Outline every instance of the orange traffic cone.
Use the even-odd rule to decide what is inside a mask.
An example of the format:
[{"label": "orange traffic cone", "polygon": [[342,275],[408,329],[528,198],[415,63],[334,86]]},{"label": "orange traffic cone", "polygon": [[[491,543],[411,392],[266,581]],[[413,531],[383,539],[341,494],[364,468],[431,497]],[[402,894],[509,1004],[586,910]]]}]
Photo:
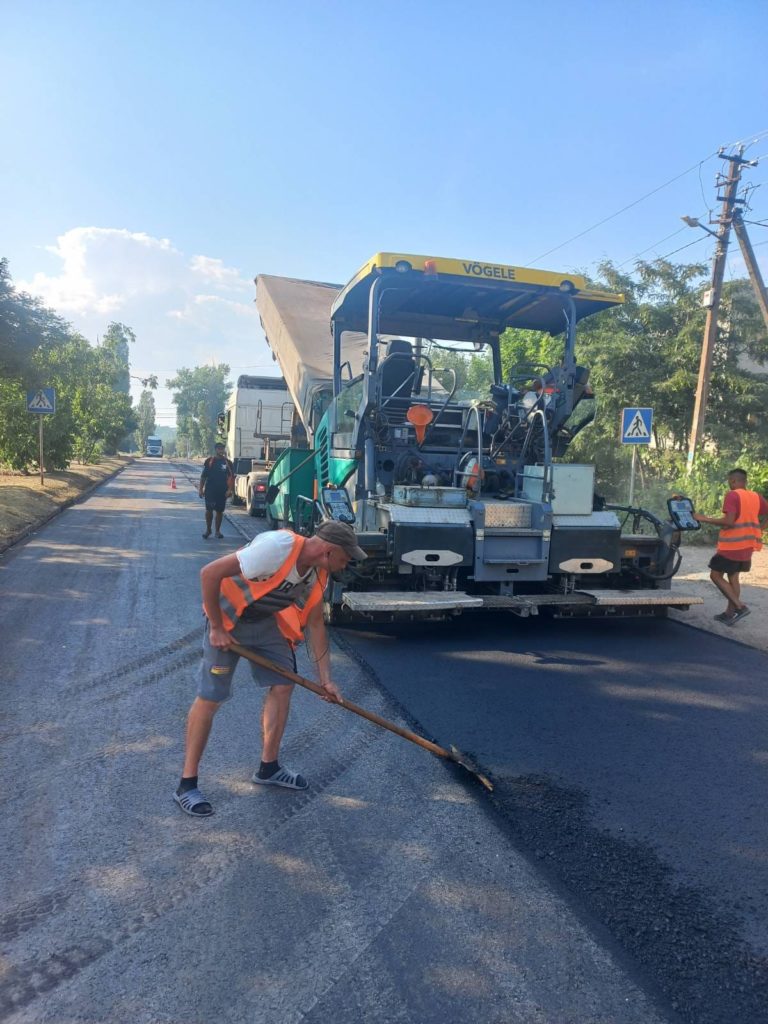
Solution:
[{"label": "orange traffic cone", "polygon": [[172,477],[171,486],[170,484],[171,489],[177,489],[176,480],[175,482],[175,477]]}]

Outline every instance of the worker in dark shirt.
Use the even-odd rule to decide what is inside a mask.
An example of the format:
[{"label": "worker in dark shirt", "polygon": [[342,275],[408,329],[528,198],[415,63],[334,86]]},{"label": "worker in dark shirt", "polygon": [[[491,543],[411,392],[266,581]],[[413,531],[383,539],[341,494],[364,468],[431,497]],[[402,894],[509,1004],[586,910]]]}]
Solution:
[{"label": "worker in dark shirt", "polygon": [[232,495],[234,484],[234,475],[232,463],[227,459],[225,445],[219,442],[215,446],[215,454],[205,460],[199,483],[199,496],[205,499],[205,514],[206,530],[202,535],[205,540],[211,537],[213,518],[215,512],[215,537],[222,538],[221,528],[226,499]]}]

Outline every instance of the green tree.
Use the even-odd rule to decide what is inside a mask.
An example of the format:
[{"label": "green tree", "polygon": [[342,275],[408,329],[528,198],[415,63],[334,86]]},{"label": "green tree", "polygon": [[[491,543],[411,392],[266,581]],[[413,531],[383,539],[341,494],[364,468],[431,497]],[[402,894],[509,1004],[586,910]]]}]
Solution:
[{"label": "green tree", "polygon": [[540,375],[544,369],[560,362],[563,350],[563,341],[543,332],[531,330],[509,329],[500,336],[500,346],[502,362],[506,379],[513,378],[513,382],[518,389],[533,378]]},{"label": "green tree", "polygon": [[32,356],[25,379],[4,380],[0,386],[0,459],[14,468],[24,469],[38,459],[37,423],[26,411],[25,395],[27,390],[46,385],[56,388],[56,414],[45,419],[45,449],[47,467],[53,469],[65,468],[74,458],[84,462],[92,461],[104,450],[114,450],[126,430],[135,426],[129,395],[114,390],[113,366],[109,360],[105,363],[101,350],[90,345],[82,336],[73,333],[58,344],[38,347]]},{"label": "green tree", "polygon": [[487,391],[489,384],[492,380],[492,365],[489,353],[476,353],[434,347],[430,354],[435,378],[444,389],[448,390],[453,387],[455,373],[455,394],[459,398]]},{"label": "green tree", "polygon": [[[619,439],[621,409],[630,406],[654,407],[654,445],[640,454],[641,491],[656,510],[662,510],[661,495],[691,483],[684,473],[705,320],[701,299],[707,280],[705,264],[674,265],[662,260],[638,264],[632,274],[623,274],[608,261],[600,265],[597,286],[625,295],[623,304],[582,322],[577,333],[577,363],[589,368],[597,403],[596,421],[576,437],[566,456],[568,461],[595,463],[598,490],[612,500],[626,500],[631,454]],[[768,375],[745,369],[745,357],[760,360],[768,357],[768,338],[748,281],[734,281],[725,287],[715,353],[706,424],[705,450],[717,460],[718,452],[736,462],[741,452],[768,457],[768,433],[764,416],[768,405]],[[523,379],[535,365],[551,365],[561,360],[564,339],[529,331],[507,331],[500,341],[505,372]]]},{"label": "green tree", "polygon": [[105,357],[105,370],[109,367],[110,362],[116,390],[128,393],[130,389],[130,345],[135,343],[135,334],[132,329],[119,322],[111,322],[101,341],[101,348]]},{"label": "green tree", "polygon": [[103,452],[115,452],[124,436],[135,429],[136,422],[129,395],[117,387],[120,372],[108,350],[90,345],[81,335],[73,334],[64,344],[38,354],[45,368],[45,376],[57,389],[57,413],[52,419],[51,452],[56,458],[57,468],[66,465],[73,457],[82,462],[94,461]]},{"label": "green tree", "polygon": [[146,449],[146,444],[147,438],[155,433],[156,425],[156,408],[154,398],[150,390],[143,390],[140,397],[136,412],[138,425],[137,430],[137,438],[139,449],[143,453]]},{"label": "green tree", "polygon": [[157,390],[158,386],[158,378],[156,374],[151,374],[144,378],[140,378],[136,377],[132,378],[140,381],[144,389]]},{"label": "green tree", "polygon": [[211,452],[217,433],[217,416],[224,408],[232,387],[226,379],[230,372],[228,364],[180,369],[175,377],[168,380],[165,385],[174,393],[173,401],[177,408],[177,449],[183,451],[188,447],[191,454],[206,454]]},{"label": "green tree", "polygon": [[15,469],[25,470],[38,460],[38,420],[26,412],[26,392],[45,386],[57,386],[57,413],[44,419],[46,460],[50,468],[59,468],[67,464],[72,454],[72,420],[66,397],[61,388],[61,382],[51,373],[51,356],[68,345],[72,337],[69,325],[36,299],[14,288],[5,262],[0,263],[0,361],[2,372],[0,380],[0,461]]},{"label": "green tree", "polygon": [[45,386],[56,388],[57,410],[45,422],[45,449],[48,468],[65,468],[73,458],[88,460],[96,458],[101,450],[115,450],[121,438],[136,426],[127,387],[128,347],[134,333],[123,325],[110,324],[103,345],[92,346],[63,320],[37,300],[13,288],[6,261],[0,259],[0,461],[17,469],[25,469],[38,461],[38,421],[26,411],[26,392]]},{"label": "green tree", "polygon": [[[654,446],[641,456],[650,480],[666,482],[683,474],[690,433],[706,313],[701,304],[703,290],[708,284],[705,265],[674,266],[665,261],[639,263],[633,276],[621,276],[609,262],[601,267],[604,286],[625,292],[625,304],[583,324],[579,345],[599,396],[599,412],[595,428],[578,438],[571,457],[592,454],[608,491],[612,482],[625,479],[629,456],[616,443],[622,406],[647,405],[654,407]],[[768,404],[768,377],[744,368],[745,356],[768,355],[768,343],[751,288],[744,282],[731,282],[725,287],[714,357],[703,450],[735,456],[748,447],[756,454],[768,454],[768,437],[760,416]]]},{"label": "green tree", "polygon": [[40,347],[57,344],[68,336],[69,325],[40,302],[27,294],[16,290],[12,283],[7,258],[0,260],[0,375],[5,378],[19,376],[28,370],[33,353]]},{"label": "green tree", "polygon": [[[0,381],[0,463],[17,470],[25,470],[32,462],[37,460],[38,445],[37,440],[37,424],[32,424],[32,416],[26,411],[25,390],[23,383],[18,377],[2,377]],[[48,423],[56,417],[46,417]]]}]

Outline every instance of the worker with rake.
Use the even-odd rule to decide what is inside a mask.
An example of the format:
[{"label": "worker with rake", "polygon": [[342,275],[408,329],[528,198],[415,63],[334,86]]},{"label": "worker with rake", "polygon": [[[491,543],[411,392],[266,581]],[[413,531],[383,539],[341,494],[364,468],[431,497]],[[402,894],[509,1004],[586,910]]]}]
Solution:
[{"label": "worker with rake", "polygon": [[[248,546],[208,563],[200,573],[206,623],[199,689],[187,718],[185,759],[180,783],[172,798],[185,813],[198,818],[213,815],[213,807],[198,788],[198,768],[210,734],[214,716],[221,705],[231,697],[233,673],[241,655],[230,649],[234,644],[267,658],[275,665],[296,673],[295,648],[306,632],[325,700],[342,704],[341,694],[331,679],[328,640],[322,612],[323,595],[329,575],[342,571],[350,561],[366,558],[350,525],[332,521],[321,524],[312,537],[304,537],[287,530],[258,534]],[[288,718],[293,685],[282,676],[251,663],[251,672],[256,683],[266,689],[262,714],[262,760],[251,781],[255,784],[303,790],[309,785],[302,775],[279,764],[279,749]]]}]

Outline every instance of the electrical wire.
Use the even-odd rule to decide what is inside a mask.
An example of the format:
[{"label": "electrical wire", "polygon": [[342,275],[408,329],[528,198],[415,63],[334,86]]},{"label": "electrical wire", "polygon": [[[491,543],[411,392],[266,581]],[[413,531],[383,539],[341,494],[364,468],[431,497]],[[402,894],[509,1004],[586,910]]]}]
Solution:
[{"label": "electrical wire", "polygon": [[[617,264],[617,268],[620,268],[650,251],[654,249],[663,242],[679,234],[687,229],[688,225],[686,225],[676,231],[660,239],[652,245]],[[712,210],[707,203],[700,172],[701,164],[699,166],[699,181],[703,199],[711,220],[712,214]],[[754,221],[743,218],[745,223],[768,227],[768,222]],[[748,186],[753,190],[763,183],[756,184]],[[704,218],[701,216],[697,216],[697,221]],[[672,255],[675,253],[671,253],[667,255]],[[679,249],[674,252],[681,251]],[[667,257],[659,257],[663,259]]]},{"label": "electrical wire", "polygon": [[552,253],[566,246],[576,239],[580,238],[644,201],[701,166],[705,162],[719,154],[715,152],[710,154],[681,173],[676,175],[642,196],[584,230],[569,238],[565,241],[541,254],[526,265],[531,266]]},{"label": "electrical wire", "polygon": [[[684,171],[605,218],[543,253],[528,263],[531,267],[540,260],[580,238],[644,201],[698,168],[701,185],[701,168],[703,164],[714,157],[720,156],[722,160],[728,158],[722,154],[722,150],[741,145],[748,147],[768,136],[768,129],[767,129],[750,138],[749,143],[741,140],[727,145],[705,157]],[[758,161],[767,157],[768,153],[756,158]],[[711,211],[705,197],[705,205]],[[702,195],[704,195],[702,183]]]},{"label": "electrical wire", "polygon": [[697,238],[683,246],[678,248],[667,254],[657,258],[660,260],[665,260],[679,252],[703,241],[707,240],[708,236],[704,235],[698,238]]},{"label": "electrical wire", "polygon": [[617,268],[620,268],[626,264],[638,258],[648,252],[654,249],[662,243],[688,229],[688,225],[684,225],[684,226],[655,242],[650,246],[643,250],[629,257],[617,265]]},{"label": "electrical wire", "polygon": [[700,162],[698,170],[698,176],[700,188],[701,193],[703,201],[708,212],[709,216],[711,220],[712,214],[712,209],[710,206],[705,194],[701,173],[701,168],[702,164]]},{"label": "electrical wire", "polygon": [[[659,240],[652,245],[617,264],[617,268],[621,268],[631,261],[636,259],[648,252],[654,249],[663,242],[677,235],[686,230],[687,224],[685,226]],[[707,204],[701,177],[701,164],[703,161],[699,165],[699,181],[702,195],[710,217],[712,216],[712,210]],[[663,257],[657,257],[660,259],[665,259],[681,251],[691,245],[695,244],[695,241],[704,240],[703,237],[688,244],[669,253]],[[756,221],[743,218],[744,223],[752,224],[758,226],[768,227],[768,221]],[[753,190],[766,183],[762,182],[755,185],[750,184],[749,188]],[[732,276],[734,275],[729,263],[729,270]],[[756,244],[761,245],[766,244],[764,241]],[[695,219],[702,220],[701,215]],[[768,134],[767,130],[766,132],[762,134]]]},{"label": "electrical wire", "polygon": [[768,135],[768,129],[766,129],[752,137],[748,141],[744,139],[733,142],[725,145],[722,149],[729,149],[743,145],[746,149]]}]

